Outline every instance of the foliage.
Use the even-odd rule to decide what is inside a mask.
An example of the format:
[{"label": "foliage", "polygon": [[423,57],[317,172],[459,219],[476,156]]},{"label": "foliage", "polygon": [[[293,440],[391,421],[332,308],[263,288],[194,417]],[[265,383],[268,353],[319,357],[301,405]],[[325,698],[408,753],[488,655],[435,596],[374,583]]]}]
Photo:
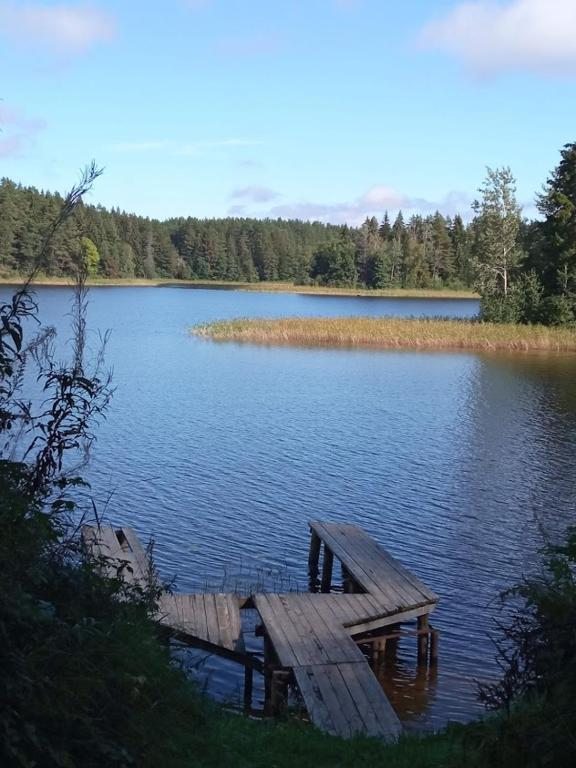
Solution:
[{"label": "foliage", "polygon": [[[106,408],[111,392],[107,376],[100,377],[102,358],[98,355],[95,366],[89,373],[85,362],[85,272],[80,269],[73,311],[74,338],[70,363],[57,365],[45,343],[53,338],[52,330],[26,344],[25,329],[38,313],[29,279],[0,310],[0,357],[1,433],[4,439],[0,464],[0,641],[3,647],[0,656],[0,764],[8,766],[140,766],[193,764],[193,749],[173,744],[171,736],[190,722],[202,723],[198,697],[182,675],[172,668],[149,617],[157,596],[154,591],[130,590],[119,580],[104,579],[78,555],[71,515],[76,509],[70,491],[81,482],[67,471],[66,458],[91,441],[92,428]],[[93,165],[63,202],[61,210],[49,226],[38,256],[48,251],[59,228],[70,217],[99,172]],[[42,393],[39,406],[22,400],[21,390],[29,363],[34,362]],[[23,441],[21,461],[14,459]],[[32,264],[32,277],[38,264]]]},{"label": "foliage", "polygon": [[535,266],[538,270],[547,297],[561,297],[560,310],[552,315],[557,318],[565,316],[570,320],[576,319],[576,143],[565,145],[561,152],[561,161],[552,174],[538,200],[539,211],[545,218],[540,226],[541,238],[541,252],[535,255]]},{"label": "foliage", "polygon": [[354,249],[351,243],[342,240],[339,242],[322,247],[314,253],[311,276],[324,285],[336,285],[353,286],[356,281],[356,271],[354,259]]},{"label": "foliage", "polygon": [[[561,161],[552,174],[538,200],[539,211],[545,217],[543,221],[519,222],[519,211],[513,199],[513,180],[508,170],[488,173],[505,174],[506,178],[492,175],[483,189],[489,204],[488,209],[496,212],[486,217],[486,205],[476,204],[478,216],[474,223],[476,259],[479,267],[479,285],[482,296],[482,318],[496,322],[543,323],[547,325],[573,325],[576,321],[576,143],[566,145],[561,152]],[[510,252],[516,255],[511,261],[497,263],[497,254],[503,242],[508,242]],[[502,282],[490,282],[488,269],[500,277]],[[503,192],[508,185],[508,204]],[[520,265],[519,260],[521,253],[525,254],[524,262]],[[494,203],[494,198],[501,201],[500,208]],[[507,218],[510,226],[504,228]]]},{"label": "foliage", "polygon": [[511,273],[520,263],[522,256],[519,246],[519,236],[521,220],[520,209],[515,196],[515,180],[509,168],[494,169],[488,168],[486,178],[480,190],[482,196],[480,201],[475,201],[473,208],[476,214],[474,225],[475,240],[474,245],[475,264],[477,273],[478,286],[483,297],[507,297],[509,290]]},{"label": "foliage", "polygon": [[[66,220],[51,239],[40,268],[48,276],[69,276],[75,273],[80,251],[91,278],[140,277],[252,282],[281,280],[307,284],[313,281],[313,253],[344,240],[353,250],[355,275],[345,274],[346,284],[359,284],[368,287],[438,287],[453,279],[463,285],[472,285],[467,247],[461,247],[467,233],[461,231],[462,220],[453,222],[437,213],[430,216],[413,216],[406,223],[400,214],[392,226],[385,212],[381,225],[373,216],[357,228],[345,228],[313,222],[235,218],[204,220],[188,217],[159,222],[101,206],[78,205],[74,218]],[[43,231],[58,211],[62,201],[58,194],[42,193],[4,178],[0,183],[0,275],[10,276],[18,271],[27,272],[35,261]]]},{"label": "foliage", "polygon": [[562,544],[547,544],[543,552],[543,565],[540,574],[523,578],[519,584],[503,593],[502,597],[509,610],[509,618],[501,628],[501,638],[497,641],[498,659],[503,673],[499,682],[481,687],[481,696],[489,708],[504,712],[504,716],[471,729],[470,740],[479,746],[483,761],[494,766],[521,766],[525,768],[548,765],[560,768],[574,765],[576,761],[576,587],[576,527],[571,527]]},{"label": "foliage", "polygon": [[89,277],[95,277],[98,273],[98,269],[100,262],[100,255],[96,246],[90,238],[86,237],[82,237],[81,242],[84,266]]}]

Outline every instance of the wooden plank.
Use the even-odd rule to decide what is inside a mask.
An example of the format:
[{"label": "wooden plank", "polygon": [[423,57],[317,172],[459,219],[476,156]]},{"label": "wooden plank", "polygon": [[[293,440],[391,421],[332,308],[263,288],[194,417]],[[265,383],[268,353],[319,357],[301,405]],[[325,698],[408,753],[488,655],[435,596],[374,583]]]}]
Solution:
[{"label": "wooden plank", "polygon": [[144,586],[148,583],[152,571],[149,559],[138,540],[134,531],[129,528],[116,529],[109,525],[103,525],[99,527],[91,526],[82,526],[82,537],[87,547],[95,557],[104,557],[107,561],[104,567],[104,571],[108,577],[123,579],[126,583]]},{"label": "wooden plank", "polygon": [[366,592],[380,592],[384,594],[388,593],[389,606],[392,611],[410,601],[410,597],[404,594],[398,595],[397,590],[393,590],[390,585],[386,585],[381,569],[374,570],[369,564],[367,555],[361,547],[349,545],[347,548],[330,530],[326,529],[319,524],[314,524],[319,535],[328,545],[341,562],[346,566],[355,579]]},{"label": "wooden plank", "polygon": [[189,609],[193,612],[194,618],[194,624],[199,638],[209,640],[205,606],[204,602],[203,595],[199,594],[188,595],[189,599]]},{"label": "wooden plank", "polygon": [[315,676],[316,667],[308,667],[302,666],[294,669],[295,678],[306,708],[312,722],[319,730],[336,736],[344,729],[345,725],[334,721],[335,710],[329,706],[330,699],[327,701],[321,691]]},{"label": "wooden plank", "polygon": [[[311,522],[310,527],[324,540],[329,537],[340,546],[341,550],[345,552],[347,547],[352,547],[361,552],[366,561],[367,571],[375,566],[384,567],[389,581],[404,594],[412,592],[421,594],[420,600],[435,602],[439,599],[417,576],[407,569],[364,531],[357,526],[346,524]],[[340,555],[335,550],[335,554]]]},{"label": "wooden plank", "polygon": [[124,527],[115,530],[116,537],[119,541],[122,550],[125,551],[121,538],[123,536],[130,550],[133,559],[137,564],[141,575],[144,579],[148,579],[153,573],[151,566],[151,561],[149,556],[141,544],[135,531],[129,527]]},{"label": "wooden plank", "polygon": [[402,731],[402,726],[399,719],[370,667],[366,665],[339,665],[339,670],[350,691],[354,693],[354,699],[359,710],[363,715],[366,735],[382,738],[388,741],[396,740]]},{"label": "wooden plank", "polygon": [[409,605],[413,602],[421,602],[423,598],[419,592],[415,591],[408,580],[399,577],[397,571],[390,567],[390,563],[380,556],[383,550],[363,531],[355,526],[348,526],[333,524],[322,524],[320,535],[325,540],[359,583],[369,592],[379,591],[388,594],[392,605],[398,607]]},{"label": "wooden plank", "polygon": [[293,646],[299,659],[300,664],[328,664],[331,660],[324,639],[318,635],[311,619],[306,613],[306,609],[296,595],[280,595],[274,597],[282,606],[284,613],[285,631],[290,632],[294,639]]},{"label": "wooden plank", "polygon": [[245,651],[245,645],[243,637],[242,620],[240,610],[240,603],[235,595],[227,595],[228,604],[229,606],[231,631],[235,650],[241,651]]},{"label": "wooden plank", "polygon": [[269,601],[269,595],[265,594],[255,595],[254,601],[271,642],[278,657],[281,665],[288,667],[294,667],[299,665],[299,661],[294,649],[284,631],[284,626],[281,622],[281,617],[278,612]]},{"label": "wooden plank", "polygon": [[338,685],[338,679],[335,680],[335,665],[313,665],[294,670],[294,674],[312,721],[319,728],[342,738],[350,738],[361,728],[360,724],[351,719],[350,712],[345,710],[345,706],[342,685]]},{"label": "wooden plank", "polygon": [[233,649],[234,645],[232,636],[230,616],[228,603],[225,594],[215,594],[214,598],[218,624],[218,631],[219,635],[218,644],[229,649]]},{"label": "wooden plank", "polygon": [[[398,572],[391,566],[390,561],[382,556],[384,550],[362,530],[355,526],[323,523],[317,524],[319,528],[318,533],[333,548],[336,555],[341,559],[351,572],[353,576],[366,589],[371,592],[375,585],[385,591],[386,586],[405,600],[410,600],[414,589],[407,578],[398,579]],[[418,601],[423,598],[418,597]]]},{"label": "wooden plank", "polygon": [[206,592],[203,596],[206,613],[208,638],[209,642],[215,645],[219,645],[219,641],[220,635],[219,631],[218,616],[215,603],[215,595]]},{"label": "wooden plank", "polygon": [[[362,665],[339,665],[334,668],[334,672],[338,677],[336,683],[338,687],[340,700],[345,701],[350,721],[354,724],[354,735],[358,734],[374,736],[379,736],[378,719],[371,705],[367,701],[361,682],[361,671],[369,668],[366,662]],[[368,669],[371,675],[373,673]]]},{"label": "wooden plank", "polygon": [[391,614],[386,614],[380,617],[360,621],[356,620],[350,623],[344,625],[347,632],[352,636],[359,635],[368,632],[383,628],[392,624],[408,622],[422,615],[431,613],[434,608],[434,605],[426,605],[418,608],[406,611],[402,611]]},{"label": "wooden plank", "polygon": [[331,607],[336,603],[339,596],[333,596],[337,598],[331,601],[314,599],[318,596],[310,594],[299,596],[299,601],[305,605],[316,635],[323,643],[329,663],[357,662],[364,664],[365,660],[361,651],[351,639],[341,623],[340,617],[332,611]]},{"label": "wooden plank", "polygon": [[359,734],[380,738],[389,741],[396,740],[401,732],[401,724],[385,694],[366,662],[361,664],[347,663],[324,666],[320,665],[300,667],[294,670],[295,678],[312,721],[319,729],[344,738],[349,738]]}]

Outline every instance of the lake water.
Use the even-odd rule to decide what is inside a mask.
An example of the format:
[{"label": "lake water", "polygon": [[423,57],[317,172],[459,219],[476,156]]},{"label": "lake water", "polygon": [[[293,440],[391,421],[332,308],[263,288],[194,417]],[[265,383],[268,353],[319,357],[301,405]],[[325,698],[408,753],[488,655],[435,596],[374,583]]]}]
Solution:
[{"label": "lake water", "polygon": [[[308,519],[357,522],[436,591],[442,599],[431,621],[440,631],[440,661],[436,675],[416,675],[413,642],[402,642],[397,666],[388,672],[383,684],[405,723],[413,729],[438,728],[450,720],[467,721],[483,711],[475,696],[475,681],[495,676],[494,650],[488,637],[499,591],[534,566],[542,526],[554,534],[575,520],[576,476],[576,356],[276,348],[214,343],[191,336],[187,328],[201,321],[242,316],[334,315],[475,315],[477,302],[462,300],[408,300],[266,294],[165,288],[96,288],[90,294],[89,327],[112,330],[107,356],[117,389],[107,421],[100,428],[88,474],[100,512],[114,522],[132,524],[144,538],[155,538],[157,562],[164,577],[177,576],[177,588],[184,591],[208,588],[228,589],[259,584],[278,589],[307,589]],[[223,700],[237,697],[242,678],[233,665],[206,660],[201,671],[212,693]],[[42,320],[66,328],[70,291],[62,288],[38,289]]]}]

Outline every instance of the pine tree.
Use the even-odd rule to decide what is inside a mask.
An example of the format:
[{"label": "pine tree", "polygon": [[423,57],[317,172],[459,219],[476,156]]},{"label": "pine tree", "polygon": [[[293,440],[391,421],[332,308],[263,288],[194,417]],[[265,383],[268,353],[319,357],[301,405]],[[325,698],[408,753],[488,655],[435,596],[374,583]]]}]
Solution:
[{"label": "pine tree", "polygon": [[379,227],[379,233],[380,237],[383,241],[387,241],[390,237],[391,231],[391,227],[388,212],[386,211]]},{"label": "pine tree", "polygon": [[541,226],[542,240],[542,258],[538,266],[546,297],[556,297],[555,303],[564,315],[560,320],[569,320],[576,317],[576,142],[564,146],[561,152],[561,161],[552,174],[538,200],[538,209],[545,219]]}]

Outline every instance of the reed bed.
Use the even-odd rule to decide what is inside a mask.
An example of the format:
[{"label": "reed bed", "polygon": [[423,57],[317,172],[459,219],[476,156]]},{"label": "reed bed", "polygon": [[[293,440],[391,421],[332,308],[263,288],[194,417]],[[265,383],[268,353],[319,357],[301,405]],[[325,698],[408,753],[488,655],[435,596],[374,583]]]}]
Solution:
[{"label": "reed bed", "polygon": [[501,350],[576,352],[576,329],[508,324],[495,324],[469,320],[378,317],[293,317],[276,319],[239,319],[202,324],[191,329],[192,334],[218,341],[244,342],[267,345],[388,348]]}]

